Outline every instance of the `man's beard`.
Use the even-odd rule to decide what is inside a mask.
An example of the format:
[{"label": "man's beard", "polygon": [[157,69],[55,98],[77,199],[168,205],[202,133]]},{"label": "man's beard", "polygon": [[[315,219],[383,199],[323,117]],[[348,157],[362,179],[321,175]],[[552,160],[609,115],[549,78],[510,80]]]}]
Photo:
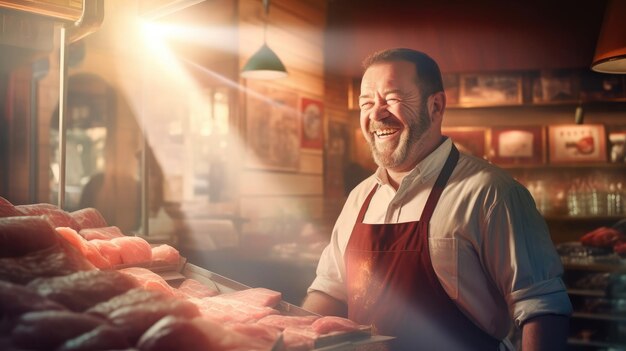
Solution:
[{"label": "man's beard", "polygon": [[[395,168],[401,165],[408,157],[410,152],[416,149],[419,144],[423,143],[422,137],[431,126],[431,122],[428,113],[426,104],[423,104],[419,111],[416,119],[412,119],[408,122],[408,126],[402,133],[396,146],[387,146],[382,150],[380,145],[376,144],[377,135],[371,134],[371,138],[366,138],[371,150],[374,160],[378,166],[389,169]],[[383,122],[377,122],[377,124],[370,125],[370,129],[382,129],[386,126],[391,127],[395,125]],[[391,148],[395,148],[392,150],[387,150]]]}]

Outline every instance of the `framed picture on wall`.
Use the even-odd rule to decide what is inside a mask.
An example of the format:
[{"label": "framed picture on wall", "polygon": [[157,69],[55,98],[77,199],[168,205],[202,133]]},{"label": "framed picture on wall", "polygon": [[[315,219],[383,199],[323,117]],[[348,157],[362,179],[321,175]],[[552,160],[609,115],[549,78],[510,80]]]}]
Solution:
[{"label": "framed picture on wall", "polygon": [[606,141],[605,126],[600,124],[586,125],[553,125],[548,127],[549,133],[549,163],[602,162],[607,161]]},{"label": "framed picture on wall", "polygon": [[517,127],[491,127],[489,158],[493,163],[500,164],[541,164],[546,162],[546,154],[545,145],[546,147],[545,128],[542,126],[521,126]]},{"label": "framed picture on wall", "polygon": [[481,158],[487,158],[486,146],[488,135],[488,129],[481,127],[467,127],[446,127],[442,128],[443,134],[451,138],[457,148],[462,152]]},{"label": "framed picture on wall", "polygon": [[522,78],[521,74],[503,74],[460,74],[460,81],[459,104],[464,107],[483,106],[516,105],[522,104],[523,100],[522,89]]},{"label": "framed picture on wall", "polygon": [[296,93],[264,83],[248,81],[246,96],[246,128],[247,134],[246,167],[276,170],[298,171],[300,158],[300,122],[297,111],[298,97]]},{"label": "framed picture on wall", "polygon": [[308,98],[301,98],[300,110],[301,118],[301,146],[304,148],[321,150],[323,146],[323,104],[321,101]]}]

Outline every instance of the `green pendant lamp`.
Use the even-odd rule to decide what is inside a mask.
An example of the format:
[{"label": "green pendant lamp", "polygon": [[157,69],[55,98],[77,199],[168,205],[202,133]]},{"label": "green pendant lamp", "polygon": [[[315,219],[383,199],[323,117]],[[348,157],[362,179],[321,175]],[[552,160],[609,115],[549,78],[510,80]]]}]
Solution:
[{"label": "green pendant lamp", "polygon": [[263,0],[263,4],[265,12],[264,35],[264,42],[260,49],[252,56],[244,66],[241,73],[241,76],[247,79],[260,79],[267,80],[287,77],[288,75],[286,68],[274,51],[270,49],[266,42],[267,22],[267,18],[269,11],[269,4],[270,0]]}]

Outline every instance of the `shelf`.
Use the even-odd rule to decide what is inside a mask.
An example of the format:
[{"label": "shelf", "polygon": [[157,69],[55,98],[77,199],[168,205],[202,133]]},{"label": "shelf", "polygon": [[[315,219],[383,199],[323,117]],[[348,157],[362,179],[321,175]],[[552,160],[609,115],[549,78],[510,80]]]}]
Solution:
[{"label": "shelf", "polygon": [[581,263],[563,262],[564,269],[569,270],[584,270],[589,271],[612,272],[626,272],[626,264],[620,263]]},{"label": "shelf", "polygon": [[626,169],[626,163],[595,162],[589,162],[587,163],[580,162],[576,163],[568,163],[556,164],[552,163],[534,164],[494,164],[503,169],[511,170],[515,170],[544,169],[548,170],[561,169],[595,169],[599,168],[606,169]]},{"label": "shelf", "polygon": [[626,217],[626,214],[622,215],[608,216],[579,216],[557,215],[544,215],[544,219],[547,221],[586,221],[584,222],[591,221],[606,222],[614,221],[616,222]]},{"label": "shelf", "polygon": [[579,312],[575,312],[572,314],[572,318],[589,319],[608,321],[622,322],[626,322],[626,315],[601,314],[595,313]]},{"label": "shelf", "polygon": [[606,292],[602,290],[595,290],[575,289],[567,289],[567,293],[571,295],[576,295],[592,297],[606,297]]},{"label": "shelf", "polygon": [[598,341],[594,340],[587,340],[575,338],[568,338],[566,342],[570,345],[579,346],[600,347],[609,348],[613,347],[618,348],[626,348],[626,344],[622,344],[613,342]]}]

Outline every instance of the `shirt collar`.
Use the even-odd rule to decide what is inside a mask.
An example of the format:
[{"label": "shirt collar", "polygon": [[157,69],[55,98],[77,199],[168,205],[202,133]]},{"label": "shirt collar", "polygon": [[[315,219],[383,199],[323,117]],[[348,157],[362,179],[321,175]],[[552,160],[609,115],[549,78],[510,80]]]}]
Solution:
[{"label": "shirt collar", "polygon": [[[413,183],[417,181],[421,183],[428,181],[431,177],[439,174],[452,148],[452,142],[450,138],[446,137],[446,139],[431,153],[423,160],[419,163],[416,166],[403,180],[399,188],[402,188],[404,183]],[[376,179],[379,185],[390,185],[388,175],[385,169],[379,166],[375,174]]]}]

